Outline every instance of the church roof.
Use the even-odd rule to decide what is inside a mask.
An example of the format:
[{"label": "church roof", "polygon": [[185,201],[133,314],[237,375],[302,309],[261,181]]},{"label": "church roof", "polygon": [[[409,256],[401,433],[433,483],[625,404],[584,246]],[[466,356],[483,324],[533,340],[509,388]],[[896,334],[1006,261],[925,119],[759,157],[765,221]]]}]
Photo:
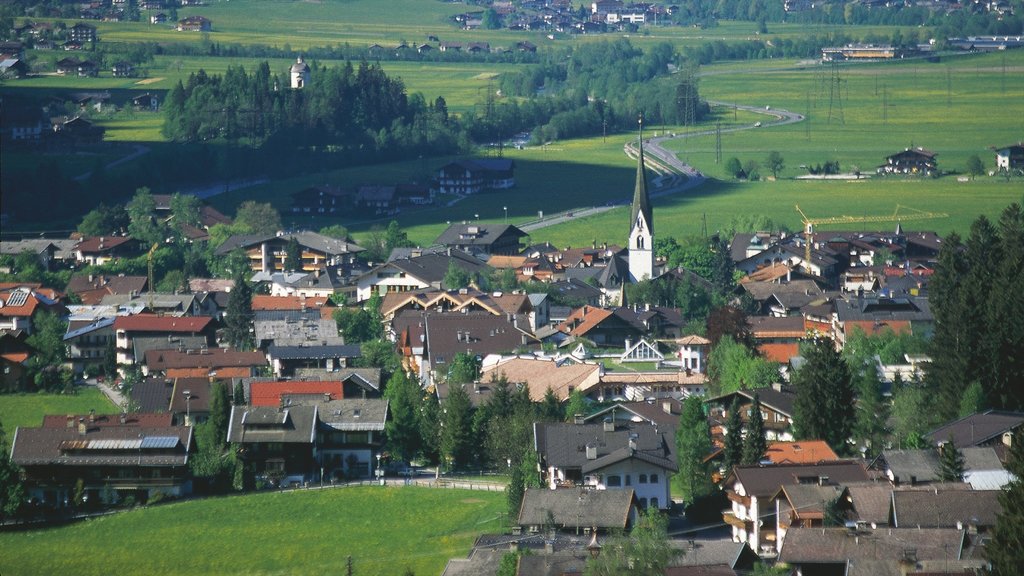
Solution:
[{"label": "church roof", "polygon": [[642,131],[641,133],[638,157],[636,181],[634,195],[632,203],[631,226],[635,225],[638,215],[643,214],[645,222],[648,227],[648,233],[653,235],[653,217],[652,210],[647,188],[644,160]]}]

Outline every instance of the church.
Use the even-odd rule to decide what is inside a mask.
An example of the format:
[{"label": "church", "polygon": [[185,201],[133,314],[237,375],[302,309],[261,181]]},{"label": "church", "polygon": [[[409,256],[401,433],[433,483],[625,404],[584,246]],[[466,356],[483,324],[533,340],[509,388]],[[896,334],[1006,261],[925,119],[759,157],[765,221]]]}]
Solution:
[{"label": "church", "polygon": [[647,187],[643,147],[643,136],[641,124],[637,164],[636,183],[632,202],[631,219],[631,225],[627,247],[628,253],[629,282],[635,283],[645,279],[649,280],[656,277],[656,271],[654,245],[653,213]]}]

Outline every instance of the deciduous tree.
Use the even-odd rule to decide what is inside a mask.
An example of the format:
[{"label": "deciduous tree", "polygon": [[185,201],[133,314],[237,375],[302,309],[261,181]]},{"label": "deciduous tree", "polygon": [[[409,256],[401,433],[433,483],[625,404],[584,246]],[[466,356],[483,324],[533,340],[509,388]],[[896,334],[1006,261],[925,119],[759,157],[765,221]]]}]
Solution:
[{"label": "deciduous tree", "polygon": [[588,559],[584,572],[585,576],[619,576],[626,574],[633,576],[662,576],[669,565],[677,558],[683,554],[682,550],[671,545],[667,530],[668,522],[666,517],[656,510],[649,510],[642,513],[631,533],[608,539],[604,544],[599,555]]},{"label": "deciduous tree", "polygon": [[773,178],[777,178],[779,172],[783,170],[785,166],[784,159],[781,153],[777,151],[772,151],[768,153],[765,162],[765,167],[772,173]]}]

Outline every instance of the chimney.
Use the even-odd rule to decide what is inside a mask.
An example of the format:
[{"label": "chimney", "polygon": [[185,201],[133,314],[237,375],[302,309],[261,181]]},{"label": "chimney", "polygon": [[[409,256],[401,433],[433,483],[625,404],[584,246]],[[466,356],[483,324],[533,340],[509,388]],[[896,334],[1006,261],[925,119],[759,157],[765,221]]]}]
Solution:
[{"label": "chimney", "polygon": [[780,382],[776,382],[772,384],[772,389],[777,392],[782,392],[782,388],[783,384]]},{"label": "chimney", "polygon": [[597,449],[596,445],[590,444],[586,444],[586,460],[596,460],[597,456]]},{"label": "chimney", "polygon": [[829,476],[826,476],[822,475],[824,476],[819,476],[818,481],[819,479],[819,486],[826,486],[829,482]]},{"label": "chimney", "polygon": [[74,428],[74,416],[70,414],[68,415],[67,416],[67,425],[66,423],[67,428]]},{"label": "chimney", "polygon": [[331,396],[330,394],[325,392],[324,395],[324,401],[326,402],[330,402],[331,400]]},{"label": "chimney", "polygon": [[615,432],[615,424],[613,419],[609,417],[606,417],[603,422],[603,428],[604,432]]},{"label": "chimney", "polygon": [[87,431],[87,426],[84,418],[78,418],[78,429],[79,435],[86,435]]},{"label": "chimney", "polygon": [[574,424],[579,425],[585,424],[584,423],[584,415],[582,414],[576,413],[578,414],[574,414]]},{"label": "chimney", "polygon": [[672,414],[672,405],[671,401],[663,401],[662,406],[664,413],[668,414]]},{"label": "chimney", "polygon": [[120,425],[124,426],[126,424],[127,420],[127,414],[124,412],[122,412],[119,417],[119,419]]},{"label": "chimney", "polygon": [[637,449],[637,434],[633,433],[629,436],[628,446],[631,452],[636,451]]},{"label": "chimney", "polygon": [[96,412],[95,414],[95,409],[90,409],[89,414],[89,422],[90,424],[95,423],[95,418]]}]

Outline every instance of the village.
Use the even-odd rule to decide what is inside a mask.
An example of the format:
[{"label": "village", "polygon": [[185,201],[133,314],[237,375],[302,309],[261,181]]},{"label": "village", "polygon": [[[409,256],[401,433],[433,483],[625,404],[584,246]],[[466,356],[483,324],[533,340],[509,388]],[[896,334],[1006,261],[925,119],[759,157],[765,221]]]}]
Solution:
[{"label": "village", "polygon": [[[504,557],[514,553],[516,574],[571,574],[622,551],[622,535],[660,525],[667,556],[657,574],[884,574],[983,573],[1008,538],[1006,495],[1021,490],[1024,455],[1017,433],[1024,424],[1019,362],[1012,352],[1021,335],[1005,330],[986,345],[991,379],[963,381],[930,344],[966,328],[951,322],[951,268],[968,277],[986,250],[997,250],[1012,262],[987,275],[1010,274],[1008,288],[1020,285],[1021,207],[1012,204],[988,235],[989,246],[924,231],[908,231],[897,221],[889,231],[817,231],[811,219],[803,232],[767,231],[708,239],[704,275],[656,255],[655,219],[641,143],[628,227],[623,222],[623,244],[564,248],[524,242],[530,235],[511,223],[454,222],[428,247],[413,246],[393,223],[374,246],[358,246],[342,231],[279,230],[270,207],[248,206],[233,220],[195,198],[138,193],[121,214],[94,214],[105,234],[2,242],[10,276],[27,278],[2,284],[0,354],[5,392],[100,387],[120,409],[106,413],[47,414],[42,422],[6,432],[23,499],[9,511],[11,522],[55,522],[100,511],[243,490],[276,490],[361,483],[438,486],[459,470],[488,469],[504,484],[509,503],[509,531],[480,535],[468,557],[450,560],[445,575],[497,574]],[[437,182],[460,195],[514,186],[511,164],[469,160],[438,169]],[[154,267],[177,252],[185,263],[202,246],[222,267],[216,277],[193,276],[190,269],[155,283]],[[297,197],[295,210],[330,212],[337,194],[314,189]],[[893,170],[926,170],[934,155],[908,150],[887,160]],[[56,270],[79,269],[60,290],[45,283]],[[902,167],[907,157],[926,166]]]}]

